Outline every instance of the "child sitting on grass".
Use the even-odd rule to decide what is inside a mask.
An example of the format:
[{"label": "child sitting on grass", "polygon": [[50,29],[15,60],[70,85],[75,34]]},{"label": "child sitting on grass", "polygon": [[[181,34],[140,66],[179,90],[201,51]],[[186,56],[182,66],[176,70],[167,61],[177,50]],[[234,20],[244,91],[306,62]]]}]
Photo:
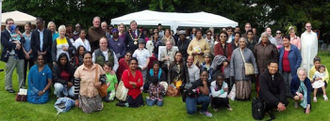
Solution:
[{"label": "child sitting on grass", "polygon": [[117,79],[116,74],[112,69],[113,65],[109,63],[106,63],[103,68],[105,72],[107,78],[106,83],[108,85],[107,94],[103,100],[106,102],[113,102],[115,97],[115,92],[116,94],[115,90],[116,90],[118,85],[116,84],[118,83]]},{"label": "child sitting on grass", "polygon": [[146,97],[146,101],[148,106],[152,106],[156,104],[156,105],[161,107],[162,106],[164,101],[163,100],[163,95],[165,95],[166,91],[165,93],[165,89],[160,83],[159,85],[159,81],[157,77],[155,76],[150,80],[151,82],[151,83],[149,87],[149,97]]},{"label": "child sitting on grass", "polygon": [[325,72],[325,67],[324,65],[320,65],[319,69],[318,69],[313,76],[312,86],[314,90],[314,96],[313,101],[316,102],[317,102],[317,98],[316,97],[318,89],[318,88],[322,88],[323,96],[324,100],[327,101],[328,101],[328,98],[326,94],[325,83],[323,79],[323,77],[324,77],[326,73]]}]

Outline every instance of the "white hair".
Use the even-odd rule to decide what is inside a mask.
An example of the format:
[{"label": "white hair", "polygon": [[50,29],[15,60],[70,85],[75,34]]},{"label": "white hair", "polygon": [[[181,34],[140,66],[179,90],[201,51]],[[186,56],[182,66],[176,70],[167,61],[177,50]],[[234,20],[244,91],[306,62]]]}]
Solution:
[{"label": "white hair", "polygon": [[239,41],[244,40],[245,42],[246,43],[247,43],[247,39],[245,37],[241,37],[239,40]]},{"label": "white hair", "polygon": [[267,32],[263,32],[261,35],[261,37],[266,36],[268,38],[269,38],[269,34]]},{"label": "white hair", "polygon": [[66,30],[66,29],[65,25],[60,25],[58,29],[58,31],[64,30],[65,32]]},{"label": "white hair", "polygon": [[297,75],[299,75],[299,72],[302,71],[306,74],[306,71],[304,67],[299,67],[297,70]]}]

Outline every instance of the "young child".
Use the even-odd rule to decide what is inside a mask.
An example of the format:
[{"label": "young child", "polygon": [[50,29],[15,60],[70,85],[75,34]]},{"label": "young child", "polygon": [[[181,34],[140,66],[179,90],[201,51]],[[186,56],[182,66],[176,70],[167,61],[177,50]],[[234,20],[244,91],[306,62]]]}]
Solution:
[{"label": "young child", "polygon": [[[139,62],[138,65],[141,70],[141,71],[143,75],[143,82],[147,82],[146,78],[147,76],[148,70],[148,66],[150,59],[151,56],[148,50],[144,48],[145,46],[145,40],[141,38],[138,41],[139,46],[137,50],[135,50],[132,56],[132,57],[137,58],[138,62]],[[143,91],[143,86],[141,88]]]},{"label": "young child", "polygon": [[228,97],[227,98],[228,92],[228,85],[225,81],[224,83],[224,75],[220,73],[219,73],[216,78],[216,80],[212,82],[210,87],[211,91],[212,101],[212,106],[214,111],[218,111],[218,110],[221,105],[225,106],[228,110],[232,111],[232,108],[230,107]]},{"label": "young child", "polygon": [[[20,43],[21,37],[22,35],[20,31],[19,32],[19,27],[15,25],[14,25],[10,27],[11,35],[11,39],[12,41],[10,42],[15,43]],[[11,50],[7,50],[5,56],[6,57],[8,57],[10,53]],[[17,54],[15,54],[15,60],[19,59],[18,58]]]},{"label": "young child", "polygon": [[165,91],[165,87],[164,89],[163,85],[159,84],[159,82],[158,77],[154,76],[150,81],[151,81],[151,83],[149,87],[149,97],[146,97],[146,101],[148,106],[153,106],[155,103],[156,105],[161,107],[163,104],[163,94],[164,96],[166,92]]},{"label": "young child", "polygon": [[323,93],[323,97],[325,101],[328,101],[328,98],[326,94],[325,84],[324,80],[321,79],[325,76],[326,72],[325,74],[325,67],[324,65],[320,65],[319,69],[318,69],[313,76],[312,86],[314,90],[314,96],[313,101],[316,102],[317,102],[317,98],[316,97],[318,89],[318,88],[322,88]]},{"label": "young child", "polygon": [[103,68],[105,72],[107,78],[106,83],[108,86],[107,93],[108,93],[107,95],[104,99],[105,102],[113,102],[115,97],[115,92],[116,94],[115,90],[116,90],[118,85],[116,84],[118,83],[117,78],[115,73],[112,69],[113,65],[109,63],[106,63]]}]

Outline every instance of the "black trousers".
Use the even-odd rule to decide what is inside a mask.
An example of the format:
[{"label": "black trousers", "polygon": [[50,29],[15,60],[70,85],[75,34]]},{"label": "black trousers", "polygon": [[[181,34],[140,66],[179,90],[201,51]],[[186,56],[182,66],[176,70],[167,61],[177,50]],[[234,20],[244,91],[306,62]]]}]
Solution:
[{"label": "black trousers", "polygon": [[144,106],[144,102],[143,99],[142,94],[139,94],[134,100],[132,96],[128,96],[127,102],[128,102],[129,107],[134,107],[135,108],[139,107]]},{"label": "black trousers", "polygon": [[[277,104],[273,103],[274,102],[266,101],[264,99],[266,106],[266,112],[271,111],[273,110],[271,109],[277,108]],[[280,102],[283,103],[286,107],[289,103],[286,99],[284,102]],[[279,94],[278,94],[279,95],[274,95],[278,100],[280,96]]]},{"label": "black trousers", "polygon": [[[27,82],[26,78],[27,76],[27,70],[29,67],[29,71],[34,64],[34,62],[32,58],[28,59],[30,60],[24,59],[24,81]],[[28,68],[27,69],[27,67],[28,67]]]},{"label": "black trousers", "polygon": [[229,108],[229,101],[227,97],[225,98],[221,98],[215,97],[217,98],[212,98],[212,104],[213,108],[217,108],[217,109],[221,107],[222,106],[227,107],[225,108]]}]

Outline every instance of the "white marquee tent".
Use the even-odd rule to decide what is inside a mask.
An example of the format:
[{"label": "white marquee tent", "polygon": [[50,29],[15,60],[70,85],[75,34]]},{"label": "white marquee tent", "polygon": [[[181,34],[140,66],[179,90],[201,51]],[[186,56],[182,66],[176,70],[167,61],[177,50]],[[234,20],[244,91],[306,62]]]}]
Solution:
[{"label": "white marquee tent", "polygon": [[111,20],[111,24],[118,24],[122,23],[126,25],[129,25],[130,21],[134,20],[137,21],[138,25],[152,25],[154,26],[159,24],[160,23],[164,26],[170,26],[172,30],[176,31],[176,28],[181,27],[226,27],[230,26],[234,27],[238,25],[238,23],[234,21],[224,17],[215,14],[204,12],[187,13],[165,12],[161,12],[148,10],[144,10],[142,11],[136,12],[125,15]]},{"label": "white marquee tent", "polygon": [[14,11],[2,13],[2,17],[1,20],[2,20],[1,24],[4,25],[5,25],[5,22],[7,18],[12,18],[14,21],[16,25],[23,25],[27,22],[32,22],[30,23],[35,25],[36,23],[36,17],[33,16],[22,12],[15,10],[17,11]]}]

